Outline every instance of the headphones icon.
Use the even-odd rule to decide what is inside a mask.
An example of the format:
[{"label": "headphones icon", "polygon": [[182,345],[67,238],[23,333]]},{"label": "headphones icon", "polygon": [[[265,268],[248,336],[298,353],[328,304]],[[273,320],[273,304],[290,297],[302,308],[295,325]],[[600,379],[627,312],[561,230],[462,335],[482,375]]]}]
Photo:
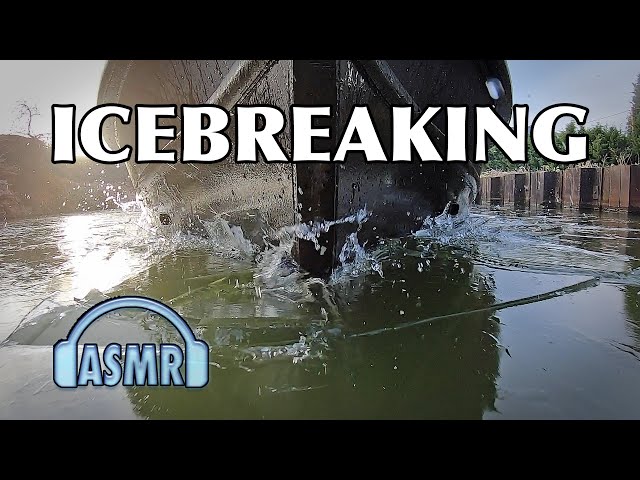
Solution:
[{"label": "headphones icon", "polygon": [[70,331],[66,339],[59,340],[53,347],[53,367],[54,381],[59,387],[73,388],[77,387],[78,367],[78,342],[81,336],[94,320],[112,311],[124,308],[141,308],[157,314],[169,321],[178,331],[185,343],[185,386],[189,388],[197,388],[205,386],[208,382],[209,366],[209,347],[204,341],[196,339],[191,329],[184,319],[171,308],[158,301],[149,298],[136,296],[123,296],[109,299],[97,304],[81,315]]}]

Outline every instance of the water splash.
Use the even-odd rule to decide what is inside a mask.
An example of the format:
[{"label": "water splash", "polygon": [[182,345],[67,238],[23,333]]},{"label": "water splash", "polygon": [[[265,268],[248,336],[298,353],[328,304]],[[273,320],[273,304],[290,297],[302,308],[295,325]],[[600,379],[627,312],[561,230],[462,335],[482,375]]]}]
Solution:
[{"label": "water splash", "polygon": [[297,238],[310,241],[314,244],[316,251],[319,251],[321,255],[325,254],[324,247],[320,246],[318,239],[322,233],[327,233],[332,226],[349,223],[356,224],[358,230],[371,217],[372,212],[368,211],[366,204],[363,208],[352,214],[336,220],[318,220],[306,223],[299,223],[294,225],[281,228],[275,235],[279,237],[284,234],[295,236]]},{"label": "water splash", "polygon": [[422,228],[415,233],[416,237],[431,238],[443,243],[447,244],[457,240],[462,239],[477,232],[479,225],[472,217],[471,208],[473,201],[476,197],[477,193],[477,186],[475,178],[467,174],[465,177],[465,186],[454,201],[449,201],[441,213],[435,216],[427,216],[423,222]]},{"label": "water splash", "polygon": [[[174,292],[175,307],[195,324],[198,334],[212,337],[226,353],[226,362],[219,359],[218,364],[230,366],[241,364],[252,368],[250,363],[267,358],[284,358],[298,362],[315,361],[327,353],[330,335],[339,335],[343,327],[345,307],[359,295],[374,288],[387,289],[403,281],[403,269],[408,268],[427,279],[430,274],[445,277],[458,268],[461,276],[466,273],[456,259],[459,255],[476,265],[495,268],[592,275],[609,282],[640,284],[640,267],[622,254],[611,255],[571,244],[570,236],[594,237],[594,227],[580,217],[576,222],[550,217],[522,218],[502,213],[471,211],[468,200],[475,192],[471,185],[466,193],[448,204],[440,214],[425,219],[423,227],[413,235],[395,240],[383,239],[373,248],[358,238],[361,228],[375,214],[365,208],[337,220],[321,220],[291,225],[265,233],[263,247],[252,243],[240,226],[232,225],[222,216],[200,221],[207,235],[194,235],[179,228],[159,229],[140,198],[118,204],[129,226],[111,240],[102,236],[108,225],[93,226],[94,232],[89,244],[83,239],[59,250],[67,256],[75,256],[77,265],[86,265],[86,252],[99,246],[104,254],[96,261],[134,265],[129,275],[136,275],[172,256],[192,257],[193,253],[242,260],[243,279],[223,272],[213,278],[195,281],[182,291]],[[328,280],[314,278],[300,268],[292,253],[296,241],[311,241],[319,255],[327,255],[319,241],[322,234],[339,224],[354,225],[337,256],[338,265]],[[41,321],[31,316],[26,324],[40,337],[40,328],[50,329],[55,324],[62,325],[57,315],[74,316],[92,300],[88,297],[56,306],[55,317],[41,311]],[[110,253],[110,248],[131,250],[131,256],[125,261]],[[599,227],[597,233],[607,238],[621,234]],[[445,257],[449,270],[441,272],[435,265]],[[235,298],[230,305],[220,307],[218,298]],[[404,319],[410,317],[410,310],[404,306],[397,310]],[[117,290],[117,286],[101,293],[108,296]],[[409,289],[404,288],[401,295],[409,295]],[[546,254],[540,258],[540,249]]]},{"label": "water splash", "polygon": [[384,250],[380,248],[372,250],[366,249],[366,242],[360,245],[356,231],[347,236],[347,238],[338,257],[340,264],[332,273],[329,282],[334,284],[339,283],[346,277],[358,277],[372,271],[376,273],[382,278],[384,278],[382,266],[379,256]]}]

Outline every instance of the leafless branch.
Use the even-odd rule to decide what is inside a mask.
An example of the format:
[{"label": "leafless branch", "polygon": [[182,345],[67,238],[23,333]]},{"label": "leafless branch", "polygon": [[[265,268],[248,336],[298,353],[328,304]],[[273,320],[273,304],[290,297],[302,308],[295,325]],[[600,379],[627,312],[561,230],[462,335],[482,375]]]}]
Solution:
[{"label": "leafless branch", "polygon": [[22,100],[17,103],[15,108],[16,114],[16,121],[26,121],[27,125],[27,129],[26,134],[30,137],[34,137],[31,130],[32,126],[33,117],[40,115],[38,108],[34,105],[30,105],[26,100]]}]

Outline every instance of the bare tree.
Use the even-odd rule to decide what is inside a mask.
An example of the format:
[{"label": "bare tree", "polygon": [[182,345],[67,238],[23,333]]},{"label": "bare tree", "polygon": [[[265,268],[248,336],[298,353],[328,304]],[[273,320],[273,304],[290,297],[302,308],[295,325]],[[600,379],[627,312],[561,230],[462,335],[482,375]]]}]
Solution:
[{"label": "bare tree", "polygon": [[31,130],[33,118],[40,115],[38,108],[34,105],[30,105],[26,100],[20,100],[17,104],[15,108],[16,114],[16,121],[21,122],[26,122],[27,126],[26,131],[27,136],[34,137]]}]

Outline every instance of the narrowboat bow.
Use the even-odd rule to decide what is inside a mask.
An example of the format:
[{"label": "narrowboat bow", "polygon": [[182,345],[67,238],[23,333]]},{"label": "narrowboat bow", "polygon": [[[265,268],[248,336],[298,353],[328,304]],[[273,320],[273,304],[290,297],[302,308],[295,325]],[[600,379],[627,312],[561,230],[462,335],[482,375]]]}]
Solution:
[{"label": "narrowboat bow", "polygon": [[[231,224],[240,225],[248,238],[259,243],[265,230],[319,219],[331,221],[353,214],[365,207],[372,215],[357,235],[373,243],[377,238],[403,235],[419,229],[427,216],[439,214],[450,204],[450,214],[465,214],[460,210],[475,200],[481,165],[473,162],[421,162],[417,157],[406,163],[369,163],[360,152],[352,152],[342,163],[236,163],[234,145],[228,159],[213,164],[175,163],[146,164],[126,162],[132,182],[154,221],[167,228],[181,228],[203,233],[201,221],[221,215]],[[234,106],[265,104],[281,108],[288,123],[291,105],[333,105],[335,114],[330,118],[319,118],[315,128],[327,127],[342,132],[353,105],[368,105],[384,146],[388,150],[391,139],[390,105],[413,105],[417,114],[427,105],[493,105],[506,123],[510,120],[512,105],[511,85],[506,62],[489,60],[200,60],[168,61],[109,61],[104,69],[97,103],[190,105],[207,103],[222,106],[233,114]],[[327,276],[334,267],[346,238],[356,228],[352,224],[338,223],[319,236],[318,244],[300,238],[294,250],[299,265],[314,275]],[[129,124],[122,124],[111,118],[105,122],[103,134],[107,145],[114,149],[135,144],[135,119]],[[427,125],[428,131],[435,145],[442,153],[445,143],[445,120],[443,115]],[[334,151],[336,138],[317,138],[313,144],[316,149]],[[290,130],[285,129],[277,138],[285,151],[291,152]],[[176,139],[160,143],[160,147],[179,150],[180,135]],[[471,123],[467,135],[467,146],[473,142],[473,127]],[[229,138],[234,139],[233,121],[227,131]],[[179,126],[179,121],[168,119],[163,124]]]}]

